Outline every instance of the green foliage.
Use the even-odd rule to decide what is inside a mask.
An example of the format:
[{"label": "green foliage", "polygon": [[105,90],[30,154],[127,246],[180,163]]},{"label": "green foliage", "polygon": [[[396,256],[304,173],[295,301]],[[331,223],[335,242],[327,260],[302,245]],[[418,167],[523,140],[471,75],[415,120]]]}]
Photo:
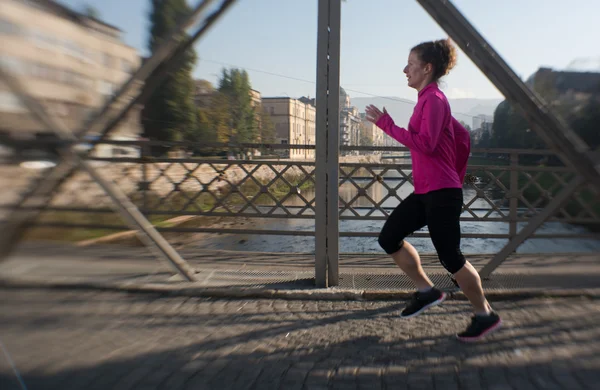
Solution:
[{"label": "green foliage", "polygon": [[[275,139],[275,128],[270,116],[259,104],[255,104],[252,100],[252,89],[248,74],[245,70],[237,69],[223,69],[217,90],[213,91],[210,96],[209,103],[198,110],[197,132],[189,140],[197,142],[242,143],[273,143]],[[200,80],[196,82],[200,89],[207,91],[213,90],[212,85],[206,81]],[[224,154],[222,150],[205,150],[197,150],[202,154]]]},{"label": "green foliage", "polygon": [[600,150],[600,100],[596,99],[591,99],[588,103],[578,114],[572,121],[571,125],[574,129],[588,145],[593,150]]},{"label": "green foliage", "polygon": [[[536,81],[534,87],[537,93],[551,106],[552,110],[567,121],[573,129],[592,149],[600,148],[600,131],[598,131],[598,123],[600,123],[600,85],[596,94],[591,96],[587,101],[562,99],[553,86],[554,78],[542,78]],[[541,149],[547,148],[546,144],[537,134],[522,114],[505,99],[495,110],[493,128],[489,147],[494,148]],[[484,147],[483,139],[476,147]]]},{"label": "green foliage", "polygon": [[492,134],[490,137],[490,147],[495,148],[519,148],[536,149],[543,148],[545,145],[537,135],[531,128],[527,120],[507,101],[503,101],[496,109],[494,116],[494,121],[492,127]]},{"label": "green foliage", "polygon": [[[142,122],[144,129],[144,136],[153,140],[166,141],[180,141],[197,137],[198,125],[197,127],[198,115],[194,102],[194,85],[192,77],[192,71],[196,61],[196,55],[193,50],[189,50],[183,60],[178,63],[176,68],[171,70],[162,85],[157,88],[146,103],[142,113]],[[176,27],[178,22],[189,13],[190,9],[185,0],[152,0],[152,7],[150,15],[151,27],[149,45],[149,49],[154,52],[171,31]],[[153,153],[161,153],[165,150],[154,150]]]},{"label": "green foliage", "polygon": [[252,105],[251,92],[251,87],[248,75],[245,70],[235,69],[223,69],[218,89],[221,94],[227,97],[230,108],[231,120],[231,131],[229,135],[231,141],[241,143],[257,142],[259,132],[258,131],[256,113]]},{"label": "green foliage", "polygon": [[270,144],[275,142],[275,127],[271,119],[271,116],[264,109],[260,109],[260,115],[259,126],[260,132],[260,142],[263,143]]},{"label": "green foliage", "polygon": [[90,18],[96,19],[100,19],[101,16],[99,11],[97,8],[90,4],[85,4],[82,8],[82,14]]},{"label": "green foliage", "polygon": [[466,130],[470,132],[472,130],[470,126],[465,122],[461,120],[461,121],[458,122],[466,129]]},{"label": "green foliage", "polygon": [[477,143],[477,147],[482,148],[489,148],[491,147],[491,143],[490,132],[486,130],[483,132],[478,144]]}]

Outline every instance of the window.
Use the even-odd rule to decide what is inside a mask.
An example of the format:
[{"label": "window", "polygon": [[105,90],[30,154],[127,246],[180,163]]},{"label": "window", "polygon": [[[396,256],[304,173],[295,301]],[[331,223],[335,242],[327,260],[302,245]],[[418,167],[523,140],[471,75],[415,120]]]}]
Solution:
[{"label": "window", "polygon": [[51,36],[47,33],[39,30],[31,30],[29,34],[30,38],[38,48],[43,48],[50,49],[54,47],[57,43],[57,39]]},{"label": "window", "polygon": [[288,141],[286,140],[281,140],[281,144],[288,144]]},{"label": "window", "polygon": [[76,76],[76,75],[74,72],[66,70],[65,72],[64,70],[64,78],[63,80],[66,84],[73,85],[75,84]]},{"label": "window", "polygon": [[125,156],[129,155],[129,151],[127,149],[121,148],[113,148],[112,153],[114,157]]},{"label": "window", "polygon": [[85,59],[85,50],[80,46],[76,43],[70,40],[66,40],[63,42],[63,46],[65,53],[76,58],[83,60]]},{"label": "window", "polygon": [[12,35],[21,35],[22,31],[21,27],[12,22],[2,18],[0,18],[0,32],[1,34]]},{"label": "window", "polygon": [[77,86],[87,88],[93,88],[93,81],[92,79],[88,77],[78,73],[74,73],[75,77],[74,84]]},{"label": "window", "polygon": [[0,91],[0,112],[23,113],[28,111],[16,95],[8,91]]},{"label": "window", "polygon": [[276,114],[275,113],[274,107],[270,107],[270,114],[272,115]]},{"label": "window", "polygon": [[113,58],[110,54],[104,53],[103,54],[102,63],[107,67],[111,67],[113,62]]},{"label": "window", "polygon": [[14,74],[22,74],[26,71],[24,62],[14,57],[0,56],[0,65],[5,69]]},{"label": "window", "polygon": [[58,116],[65,117],[69,115],[69,108],[64,104],[57,102],[59,103],[55,103],[51,106],[49,108],[51,112]]},{"label": "window", "polygon": [[30,67],[30,75],[36,78],[43,78],[41,79],[47,78],[47,66],[43,64],[36,63],[32,63]]},{"label": "window", "polygon": [[128,60],[124,59],[121,59],[121,70],[129,74],[132,73],[133,67]]},{"label": "window", "polygon": [[95,63],[96,61],[96,52],[92,49],[87,48],[84,52],[84,60],[89,63]]},{"label": "window", "polygon": [[109,82],[104,80],[100,80],[98,86],[98,92],[103,95],[105,96],[109,96],[113,94],[113,85]]}]

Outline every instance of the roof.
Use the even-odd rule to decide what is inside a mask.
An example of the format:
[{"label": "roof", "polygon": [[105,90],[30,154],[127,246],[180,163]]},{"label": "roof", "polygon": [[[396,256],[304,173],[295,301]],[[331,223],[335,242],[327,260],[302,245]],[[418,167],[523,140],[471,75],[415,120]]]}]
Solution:
[{"label": "roof", "polygon": [[306,104],[308,104],[314,106],[315,106],[316,102],[316,100],[315,98],[311,98],[302,96],[298,100]]},{"label": "roof", "polygon": [[262,97],[262,100],[278,100],[276,99],[285,100],[297,100],[287,96],[282,96],[280,97]]},{"label": "roof", "polygon": [[107,23],[103,21],[86,15],[76,11],[60,3],[55,0],[29,0],[35,3],[41,7],[58,15],[71,20],[75,22],[83,25],[85,20],[90,20],[97,23],[114,30],[117,32],[122,32],[122,30],[115,26]]},{"label": "roof", "polygon": [[557,71],[547,68],[541,68],[530,78],[529,83],[534,82],[538,82],[544,80],[550,80],[556,89],[561,93],[569,91],[573,91],[589,93],[600,93],[600,72],[588,72],[566,71]]},{"label": "roof", "polygon": [[600,92],[600,73],[590,72],[556,72],[555,87],[560,91],[574,90],[582,92],[586,92],[590,93],[595,92]]}]

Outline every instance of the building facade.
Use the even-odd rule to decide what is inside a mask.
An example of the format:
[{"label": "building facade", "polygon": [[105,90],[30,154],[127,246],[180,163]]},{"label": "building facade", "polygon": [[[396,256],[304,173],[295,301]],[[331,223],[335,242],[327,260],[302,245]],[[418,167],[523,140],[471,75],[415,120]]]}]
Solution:
[{"label": "building facade", "polygon": [[259,91],[252,89],[250,91],[251,103],[253,107],[260,107],[262,103],[262,99],[261,94]]},{"label": "building facade", "polygon": [[[275,142],[282,144],[297,145],[315,145],[315,122],[316,110],[313,105],[299,100],[287,97],[270,97],[266,98],[262,98],[262,107],[270,117],[275,129]],[[315,156],[315,149],[292,149],[282,154],[283,157],[298,160],[314,160]]]},{"label": "building facade", "polygon": [[364,112],[360,114],[361,125],[365,132],[367,137],[370,139],[372,146],[383,146],[384,138],[385,133],[374,124],[366,119],[366,115]]},{"label": "building facade", "polygon": [[[351,101],[349,96],[343,88],[340,88],[340,145],[345,146],[353,145],[358,146],[360,141],[360,134],[361,120],[359,112],[357,108],[351,105]],[[345,152],[342,154],[359,154],[355,151],[353,152]]]},{"label": "building facade", "polygon": [[[0,63],[3,68],[20,79],[29,94],[39,100],[50,112],[58,117],[70,128],[74,129],[112,95],[140,64],[140,58],[136,50],[123,43],[120,30],[101,21],[78,13],[53,1],[27,0],[3,0],[0,6],[0,35],[2,42],[0,49]],[[0,132],[25,139],[48,134],[49,130],[33,119],[26,109],[6,85],[0,85]],[[141,107],[137,107],[110,135],[115,139],[137,139],[142,132],[140,117]]]}]

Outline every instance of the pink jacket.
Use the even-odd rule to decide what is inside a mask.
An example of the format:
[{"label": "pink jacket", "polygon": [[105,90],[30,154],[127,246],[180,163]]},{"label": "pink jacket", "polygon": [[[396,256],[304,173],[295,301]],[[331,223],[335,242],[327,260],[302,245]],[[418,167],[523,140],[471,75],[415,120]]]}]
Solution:
[{"label": "pink jacket", "polygon": [[376,125],[393,138],[410,149],[415,193],[422,194],[439,189],[450,188],[462,188],[470,152],[470,137],[468,132],[451,114],[451,110],[446,97],[439,89],[436,83],[431,83],[419,92],[418,101],[406,130],[395,125],[392,118],[387,114],[380,118]]}]

